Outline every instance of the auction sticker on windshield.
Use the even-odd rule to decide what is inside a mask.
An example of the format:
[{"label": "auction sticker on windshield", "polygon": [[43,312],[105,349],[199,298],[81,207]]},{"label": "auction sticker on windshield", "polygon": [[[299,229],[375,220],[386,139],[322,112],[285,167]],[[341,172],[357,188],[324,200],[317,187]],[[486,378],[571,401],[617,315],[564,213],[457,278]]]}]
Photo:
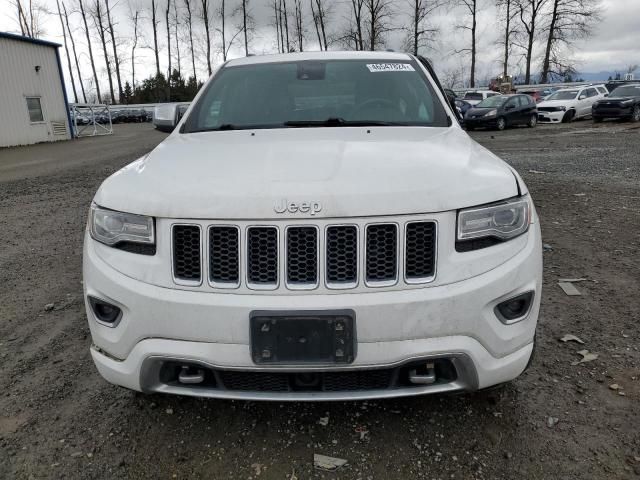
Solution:
[{"label": "auction sticker on windshield", "polygon": [[405,63],[379,63],[377,64],[368,64],[366,65],[370,72],[378,72],[401,71],[415,71],[412,65]]}]

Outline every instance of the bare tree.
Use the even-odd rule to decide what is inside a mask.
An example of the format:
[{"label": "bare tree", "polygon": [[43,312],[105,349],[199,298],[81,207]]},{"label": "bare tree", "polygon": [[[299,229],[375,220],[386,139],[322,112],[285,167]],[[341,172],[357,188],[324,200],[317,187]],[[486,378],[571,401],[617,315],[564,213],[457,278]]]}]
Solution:
[{"label": "bare tree", "polygon": [[22,35],[32,38],[37,38],[44,34],[43,23],[44,23],[43,18],[48,12],[44,5],[43,5],[37,0],[29,0],[24,6],[21,0],[12,0],[17,11],[18,22],[21,30]]},{"label": "bare tree", "polygon": [[180,76],[182,75],[181,68],[181,56],[179,40],[180,18],[178,8],[178,4],[177,0],[174,0],[173,7],[174,5],[174,17],[173,19],[174,23],[175,45],[177,65],[177,70]]},{"label": "bare tree", "polygon": [[294,0],[294,7],[295,9],[294,14],[295,14],[294,18],[295,22],[294,25],[294,29],[298,51],[304,51],[303,43],[304,39],[304,27],[302,5],[302,0]]},{"label": "bare tree", "polygon": [[106,4],[106,13],[108,28],[110,35],[113,51],[114,61],[116,76],[118,87],[118,94],[119,102],[123,96],[123,92],[120,71],[120,62],[117,50],[117,46],[116,42],[114,29],[114,25],[112,21],[110,9],[109,0],[105,0]]},{"label": "bare tree", "polygon": [[526,37],[524,46],[526,67],[525,74],[525,84],[531,83],[531,67],[533,56],[533,52],[534,44],[537,38],[539,22],[544,7],[548,0],[519,0],[518,8],[520,21],[524,29]]},{"label": "bare tree", "polygon": [[328,50],[328,46],[326,30],[326,25],[328,18],[328,11],[323,0],[310,0],[313,19],[320,46],[320,50]]},{"label": "bare tree", "polygon": [[83,21],[87,44],[93,75],[98,103],[102,102],[99,83],[95,66],[95,63],[92,50],[88,24],[87,20],[87,16],[83,4],[83,0],[78,0],[78,3]]},{"label": "bare tree", "polygon": [[81,72],[80,70],[78,57],[76,49],[74,37],[71,30],[68,17],[69,17],[67,12],[66,7],[63,0],[62,5],[63,13],[64,15],[66,28],[71,42],[76,68],[78,75],[78,79],[81,89],[83,97],[83,102],[87,104],[87,98],[85,90]]},{"label": "bare tree", "polygon": [[577,38],[583,38],[591,34],[591,27],[599,18],[599,0],[552,0],[552,6],[549,14],[545,50],[542,66],[541,77],[541,83],[547,83],[551,74],[562,75],[570,65],[560,59],[560,47],[569,46]]},{"label": "bare tree", "polygon": [[391,30],[390,21],[392,14],[390,0],[365,0],[366,25],[367,35],[368,49],[372,51],[384,46],[386,33]]},{"label": "bare tree", "polygon": [[514,19],[518,12],[516,2],[518,0],[496,0],[496,7],[503,16],[504,22],[504,29],[501,44],[503,51],[503,78],[508,75],[509,60],[512,44],[511,40],[514,35],[518,33],[517,27],[514,24]]},{"label": "bare tree", "polygon": [[[431,39],[438,30],[434,27],[429,27],[429,20],[434,12],[440,8],[445,4],[446,0],[409,0],[409,5],[411,8],[410,21],[411,25],[407,28],[409,36],[408,37],[409,42],[408,48],[414,55],[418,55],[420,49],[427,46],[426,42]],[[362,0],[352,0],[352,3],[356,1]]]},{"label": "bare tree", "polygon": [[209,0],[201,0],[201,18],[204,24],[205,28],[206,38],[205,36],[206,44],[206,51],[208,74],[211,75],[212,73],[211,56],[211,46],[210,23],[209,11],[210,7]]},{"label": "bare tree", "polygon": [[172,74],[171,44],[171,39],[170,22],[169,18],[170,14],[171,0],[167,0],[165,14],[166,29],[167,37],[167,53],[168,63],[167,86],[167,90],[169,90],[169,86],[170,84],[169,80]]},{"label": "bare tree", "polygon": [[478,6],[479,0],[458,0],[459,5],[465,8],[467,16],[469,17],[470,24],[458,25],[457,28],[469,31],[471,35],[471,47],[459,50],[455,53],[468,52],[471,56],[470,79],[470,87],[475,88],[476,65],[477,45],[477,24]]},{"label": "bare tree", "polygon": [[[219,15],[221,19],[221,28],[216,29],[221,35],[221,52],[223,56],[223,61],[226,61],[230,50],[235,42],[238,36],[242,33],[244,28],[242,22],[235,32],[228,41],[227,28],[227,15],[226,4],[225,0],[221,0]],[[237,11],[233,13],[238,13],[238,9]],[[243,10],[239,10],[240,12]]]},{"label": "bare tree", "polygon": [[248,31],[252,28],[253,20],[248,11],[248,0],[241,0],[242,31],[244,36],[244,42],[245,56],[249,55],[249,35]]},{"label": "bare tree", "polygon": [[193,77],[197,85],[197,76],[195,62],[195,55],[193,37],[193,16],[192,11],[191,0],[184,0],[186,9],[187,9],[187,14],[186,18],[187,22],[189,39],[189,45],[192,63]]},{"label": "bare tree", "polygon": [[351,0],[351,7],[353,19],[353,27],[351,33],[355,45],[355,49],[361,51],[365,49],[364,45],[363,26],[363,15],[364,5],[366,0]]},{"label": "bare tree", "polygon": [[106,42],[106,28],[104,25],[105,12],[102,6],[101,0],[94,0],[93,9],[92,13],[95,27],[97,28],[99,37],[103,50],[110,92],[112,105],[116,103],[113,84],[110,59],[108,54]]},{"label": "bare tree", "polygon": [[281,24],[281,33],[283,30],[283,28],[282,21],[284,25],[285,38],[286,42],[286,52],[290,52],[289,26],[288,14],[286,0],[280,0],[280,8],[281,16],[280,14]]},{"label": "bare tree", "polygon": [[161,71],[160,69],[159,52],[158,41],[158,37],[157,26],[158,28],[157,13],[156,0],[151,0],[151,8],[153,39],[154,44],[153,48],[155,57],[156,69],[156,76],[160,76]]},{"label": "bare tree", "polygon": [[139,9],[131,10],[131,4],[130,7],[130,17],[132,21],[133,25],[133,39],[131,51],[131,59],[132,81],[132,87],[135,92],[135,51],[137,47],[138,41],[138,33],[139,25],[140,13]]},{"label": "bare tree", "polygon": [[60,21],[63,34],[64,46],[67,59],[68,67],[72,88],[74,95],[75,103],[78,103],[78,97],[75,84],[72,65],[69,51],[67,41],[67,36],[64,24],[62,13],[60,8],[60,4],[58,0],[56,0],[58,14]]}]

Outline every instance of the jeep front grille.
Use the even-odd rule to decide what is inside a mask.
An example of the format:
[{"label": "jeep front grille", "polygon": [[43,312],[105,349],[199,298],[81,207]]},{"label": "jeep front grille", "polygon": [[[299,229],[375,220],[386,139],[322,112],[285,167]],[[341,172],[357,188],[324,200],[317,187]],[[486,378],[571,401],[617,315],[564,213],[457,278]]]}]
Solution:
[{"label": "jeep front grille", "polygon": [[173,230],[173,267],[174,277],[179,281],[199,284],[201,281],[201,248],[200,227],[196,225],[174,225]]},{"label": "jeep front grille", "polygon": [[276,287],[278,280],[278,270],[279,262],[278,253],[279,249],[278,240],[278,229],[275,227],[250,227],[247,232],[247,279],[248,283],[258,287]]},{"label": "jeep front grille", "polygon": [[405,276],[407,281],[414,282],[426,278],[432,277],[434,273],[435,263],[435,224],[432,222],[413,222],[407,224],[405,238]]},{"label": "jeep front grille", "polygon": [[346,287],[353,286],[357,283],[358,275],[358,231],[356,226],[352,225],[345,226],[331,226],[326,229],[326,277],[327,285],[335,287]]},{"label": "jeep front grille", "polygon": [[[349,289],[361,286],[372,288],[392,286],[402,281],[409,285],[431,282],[435,276],[437,240],[435,221],[410,220],[405,222],[382,222],[343,224],[320,223],[316,225],[307,222],[291,225],[281,222],[271,225],[245,225],[211,224],[203,221],[201,225],[175,224],[172,228],[172,244],[173,274],[175,283],[188,286],[200,286],[203,277],[208,280],[208,287],[226,289],[244,287],[255,290],[309,290],[321,287],[328,289]],[[204,235],[206,249],[201,247],[202,231]]]},{"label": "jeep front grille", "polygon": [[286,239],[287,284],[291,287],[308,285],[315,286],[318,281],[318,231],[316,227],[312,226],[296,226],[294,227],[288,227]]},{"label": "jeep front grille", "polygon": [[239,229],[234,226],[212,226],[209,231],[209,272],[212,283],[222,286],[238,286],[240,277],[239,248]]}]

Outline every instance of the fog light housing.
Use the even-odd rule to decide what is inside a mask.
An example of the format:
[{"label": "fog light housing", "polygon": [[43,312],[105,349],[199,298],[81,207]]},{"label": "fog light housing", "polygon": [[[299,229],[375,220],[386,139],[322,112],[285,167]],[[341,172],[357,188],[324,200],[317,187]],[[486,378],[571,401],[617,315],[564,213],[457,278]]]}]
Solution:
[{"label": "fog light housing", "polygon": [[88,299],[89,303],[97,321],[102,324],[109,327],[115,327],[119,322],[122,316],[122,311],[119,307],[100,299],[89,296]]},{"label": "fog light housing", "polygon": [[523,319],[528,314],[532,304],[534,296],[534,292],[532,291],[527,292],[508,299],[500,303],[494,308],[494,312],[500,321],[505,324],[513,324]]}]

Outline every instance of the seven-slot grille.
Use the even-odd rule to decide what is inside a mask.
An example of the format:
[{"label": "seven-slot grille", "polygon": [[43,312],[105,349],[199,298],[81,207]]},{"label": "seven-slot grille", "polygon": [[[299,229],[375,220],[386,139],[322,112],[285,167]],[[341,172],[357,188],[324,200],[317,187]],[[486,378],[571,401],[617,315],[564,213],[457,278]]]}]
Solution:
[{"label": "seven-slot grille", "polygon": [[[272,226],[250,226],[245,230],[233,225],[213,225],[203,229],[208,250],[208,278],[213,288],[237,288],[243,283],[254,289],[277,289],[280,284],[280,268],[284,273],[284,283],[288,289],[314,289],[323,281],[328,288],[355,288],[362,277],[366,286],[373,287],[396,285],[402,267],[405,282],[411,284],[430,282],[435,275],[436,249],[436,224],[432,221],[411,221],[403,225],[394,223],[374,223],[361,227],[354,225],[329,225],[324,230],[314,225]],[[200,284],[202,276],[201,227],[196,225],[178,225],[173,225],[173,272],[177,283]]]}]

